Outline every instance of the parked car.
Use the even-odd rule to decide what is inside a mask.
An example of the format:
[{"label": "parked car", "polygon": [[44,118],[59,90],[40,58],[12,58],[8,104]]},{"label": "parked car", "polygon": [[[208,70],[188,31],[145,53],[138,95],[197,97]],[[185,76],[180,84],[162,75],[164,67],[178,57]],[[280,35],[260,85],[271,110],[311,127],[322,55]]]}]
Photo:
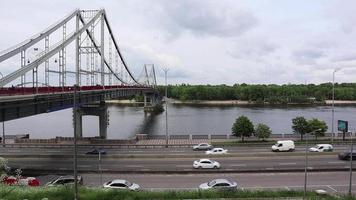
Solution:
[{"label": "parked car", "polygon": [[203,168],[212,169],[216,169],[220,168],[220,164],[219,162],[208,159],[199,159],[201,160],[197,160],[193,162],[193,167],[197,169],[198,168],[202,169]]},{"label": "parked car", "polygon": [[205,154],[210,155],[215,155],[226,154],[228,150],[221,148],[214,148],[205,152],[207,153]]},{"label": "parked car", "polygon": [[281,141],[277,141],[277,143],[271,147],[272,149],[272,151],[294,151],[295,148],[294,141],[290,140],[285,140]]},{"label": "parked car", "polygon": [[333,146],[329,144],[317,144],[316,146],[309,148],[309,151],[312,152],[329,152],[333,151]]},{"label": "parked car", "polygon": [[102,154],[106,154],[106,150],[105,150],[101,148],[94,148],[90,149],[87,153],[86,151],[86,154],[93,155],[98,155],[99,153]]},{"label": "parked car", "polygon": [[348,151],[346,151],[338,154],[338,158],[341,160],[350,160],[351,158],[351,154],[352,156],[352,160],[356,160],[356,151],[353,151],[352,154],[350,150]]},{"label": "parked car", "polygon": [[193,146],[193,150],[209,150],[213,148],[213,146],[207,143],[201,143],[197,145],[195,145]]},{"label": "parked car", "polygon": [[[70,176],[61,176],[57,178],[52,181],[47,183],[46,186],[54,186],[65,185],[74,184],[74,176],[68,175]],[[83,180],[81,176],[77,176],[77,183],[81,185],[83,184]]]},{"label": "parked car", "polygon": [[37,178],[33,177],[25,177],[27,178],[22,178],[18,180],[18,184],[21,185],[26,186],[30,186],[35,187],[40,185],[40,181]]},{"label": "parked car", "polygon": [[199,185],[199,189],[205,190],[209,189],[226,190],[236,190],[237,188],[237,183],[232,181],[230,181],[226,179],[215,179],[208,182],[204,183],[203,183]]},{"label": "parked car", "polygon": [[110,181],[103,184],[103,187],[106,188],[118,189],[135,190],[139,190],[140,188],[140,186],[138,184],[129,182],[130,181],[120,179],[117,179]]},{"label": "parked car", "polygon": [[22,176],[17,178],[13,176],[5,176],[2,181],[4,184],[8,185],[12,185],[29,186],[39,186],[40,184],[39,180],[37,178],[33,177],[22,177]]}]

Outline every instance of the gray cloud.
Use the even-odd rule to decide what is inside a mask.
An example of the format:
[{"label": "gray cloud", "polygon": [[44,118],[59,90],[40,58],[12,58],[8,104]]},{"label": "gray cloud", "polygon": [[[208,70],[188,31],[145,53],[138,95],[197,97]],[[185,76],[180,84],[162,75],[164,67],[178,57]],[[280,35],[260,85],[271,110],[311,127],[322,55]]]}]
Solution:
[{"label": "gray cloud", "polygon": [[295,50],[292,54],[293,59],[295,60],[297,64],[315,64],[317,60],[325,56],[326,56],[325,52],[319,49],[306,48],[302,48],[304,49]]},{"label": "gray cloud", "polygon": [[259,38],[241,38],[241,39],[234,42],[234,46],[229,50],[226,52],[234,58],[239,59],[245,59],[258,60],[262,58],[260,57],[266,56],[272,53],[278,49],[279,47],[275,44],[265,39]]},{"label": "gray cloud", "polygon": [[331,59],[332,62],[338,62],[351,61],[355,61],[356,59],[356,52],[353,53],[343,54],[335,56],[332,58]]},{"label": "gray cloud", "polygon": [[206,35],[221,37],[230,37],[239,36],[257,25],[259,20],[251,13],[246,11],[235,9],[238,7],[232,7],[224,6],[227,4],[218,4],[214,1],[209,0],[204,2],[195,0],[184,0],[182,1],[162,1],[161,8],[158,13],[159,17],[158,21],[169,37],[174,38],[186,31],[198,36],[208,36]]}]

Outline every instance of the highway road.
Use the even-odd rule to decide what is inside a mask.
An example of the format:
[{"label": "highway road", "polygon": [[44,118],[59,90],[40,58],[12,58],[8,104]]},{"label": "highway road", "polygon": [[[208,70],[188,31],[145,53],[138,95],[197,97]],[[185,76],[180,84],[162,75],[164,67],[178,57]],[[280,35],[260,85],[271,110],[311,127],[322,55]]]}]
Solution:
[{"label": "highway road", "polygon": [[[181,148],[144,148],[103,148],[111,155],[193,155],[204,155],[204,151],[194,151],[190,148],[183,147]],[[32,147],[30,148],[0,148],[0,155],[71,155],[73,152],[73,148],[67,147],[58,147],[42,148]],[[239,146],[237,147],[223,147],[229,150],[227,151],[232,154],[244,154],[267,153],[271,152],[271,146]],[[341,152],[350,148],[346,145],[334,145],[334,152]],[[84,154],[93,147],[78,147],[78,154]],[[301,153],[305,151],[305,146],[296,146],[295,152]]]},{"label": "highway road", "polygon": [[[129,159],[107,158],[103,157],[100,163],[102,171],[121,172],[188,172],[200,172],[205,171],[218,172],[222,171],[239,172],[255,171],[262,172],[266,171],[287,170],[291,171],[304,169],[304,156],[284,156],[279,156],[267,157],[265,156],[261,157],[257,156],[251,157],[226,157],[216,158],[212,159],[221,163],[221,169],[192,169],[192,162],[197,159],[191,158],[135,158]],[[59,171],[57,172],[73,169],[73,158],[9,158],[8,166],[24,169]],[[349,162],[338,160],[337,155],[315,155],[313,156],[309,156],[309,170],[332,170],[347,169],[349,166]],[[78,159],[78,169],[83,172],[94,172],[98,170],[99,166],[98,156],[90,156],[90,157]],[[202,156],[203,158],[207,156]]]},{"label": "highway road", "polygon": [[[192,168],[193,161],[202,158],[209,158],[203,151],[194,151],[189,148],[170,148],[132,149],[107,149],[107,155],[102,155],[102,159],[100,163],[102,171],[119,172],[142,172],[151,173],[164,172],[168,173],[181,172],[202,172],[206,171],[213,172],[241,172],[290,171],[296,171],[304,169],[304,151],[303,147],[297,147],[295,152],[271,152],[269,147],[227,147],[230,153],[226,156],[214,156],[210,158],[215,160],[221,163],[221,169],[215,170],[196,170]],[[0,148],[0,155],[7,158],[10,167],[36,171],[43,170],[55,171],[64,173],[73,168],[73,152],[71,148]],[[337,159],[337,153],[346,150],[348,146],[335,146],[335,151],[331,153],[309,153],[309,170],[346,170],[349,166],[349,162]],[[96,172],[99,167],[98,155],[88,155],[84,154],[91,148],[84,148],[80,147],[78,153],[78,167],[81,172]]]},{"label": "highway road", "polygon": [[[216,178],[226,178],[237,182],[240,188],[249,190],[262,189],[275,190],[279,189],[294,190],[303,190],[304,180],[304,173],[243,173],[236,174],[232,173],[224,174],[192,174],[180,175],[174,174],[170,175],[164,174],[110,174],[104,173],[102,176],[102,183],[115,179],[125,179],[138,184],[144,189],[149,190],[162,190],[197,189],[198,185]],[[322,189],[330,193],[347,193],[348,190],[349,172],[314,172],[308,174],[308,190]],[[100,174],[82,174],[84,185],[89,186],[100,187]],[[54,178],[58,176],[52,175],[38,177],[43,185]],[[353,192],[356,192],[356,175],[353,178]]]}]

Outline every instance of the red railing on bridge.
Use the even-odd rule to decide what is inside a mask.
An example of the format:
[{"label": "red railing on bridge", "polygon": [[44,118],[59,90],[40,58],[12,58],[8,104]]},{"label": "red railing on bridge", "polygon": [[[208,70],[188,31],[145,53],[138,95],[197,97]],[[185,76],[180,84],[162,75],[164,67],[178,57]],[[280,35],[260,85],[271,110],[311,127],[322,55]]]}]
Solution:
[{"label": "red railing on bridge", "polygon": [[[74,86],[66,86],[64,87],[40,87],[36,88],[32,87],[8,87],[0,88],[0,96],[8,96],[21,95],[40,94],[59,93],[66,92],[70,92],[74,91]],[[97,86],[82,86],[78,88],[78,92],[79,91],[102,90],[120,88],[150,88],[147,86],[134,86],[120,85],[106,86],[104,87],[99,85]]]}]

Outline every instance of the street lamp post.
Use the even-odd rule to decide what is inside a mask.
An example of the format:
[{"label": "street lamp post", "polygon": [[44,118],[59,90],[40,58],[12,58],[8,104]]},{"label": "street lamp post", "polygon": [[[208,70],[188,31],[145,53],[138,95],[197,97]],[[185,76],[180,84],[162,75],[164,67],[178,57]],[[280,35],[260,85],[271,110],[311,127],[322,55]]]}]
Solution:
[{"label": "street lamp post", "polygon": [[334,84],[335,80],[335,73],[340,70],[340,68],[336,68],[335,70],[334,68],[333,75],[332,90],[332,134],[331,141],[333,145],[334,135],[335,135],[334,130],[334,106],[335,90],[335,85],[334,87],[335,83]]},{"label": "street lamp post", "polygon": [[168,99],[167,92],[168,94],[167,89],[167,73],[169,70],[170,69],[166,68],[162,70],[165,72],[165,127],[166,139],[165,137],[166,141],[166,148],[168,148],[168,113],[167,115],[168,110],[167,103]]},{"label": "street lamp post", "polygon": [[77,85],[74,85],[73,103],[74,117],[74,181],[74,200],[78,200],[79,199],[78,195],[77,172],[77,123],[77,107],[76,103],[77,93]]},{"label": "street lamp post", "polygon": [[102,185],[102,175],[101,162],[101,149],[99,149],[99,159],[98,157],[99,161],[99,166],[100,180],[100,185]]},{"label": "street lamp post", "polygon": [[[5,119],[3,119],[2,126],[2,142],[4,148],[6,146],[5,139]],[[0,71],[1,78],[3,78],[3,75]]]},{"label": "street lamp post", "polygon": [[350,134],[351,147],[350,162],[349,177],[350,177],[349,182],[349,189],[348,193],[350,197],[352,194],[352,176],[353,160],[353,143],[352,138],[353,140],[352,132],[349,132]]},{"label": "street lamp post", "polygon": [[306,143],[305,148],[305,168],[304,172],[305,170],[304,185],[304,194],[303,199],[307,198],[306,197],[307,187],[307,176],[308,160],[308,137],[309,139],[308,133],[309,135],[311,134],[317,132],[315,131],[319,131],[322,129],[318,129],[316,130],[315,130],[305,134]]}]

